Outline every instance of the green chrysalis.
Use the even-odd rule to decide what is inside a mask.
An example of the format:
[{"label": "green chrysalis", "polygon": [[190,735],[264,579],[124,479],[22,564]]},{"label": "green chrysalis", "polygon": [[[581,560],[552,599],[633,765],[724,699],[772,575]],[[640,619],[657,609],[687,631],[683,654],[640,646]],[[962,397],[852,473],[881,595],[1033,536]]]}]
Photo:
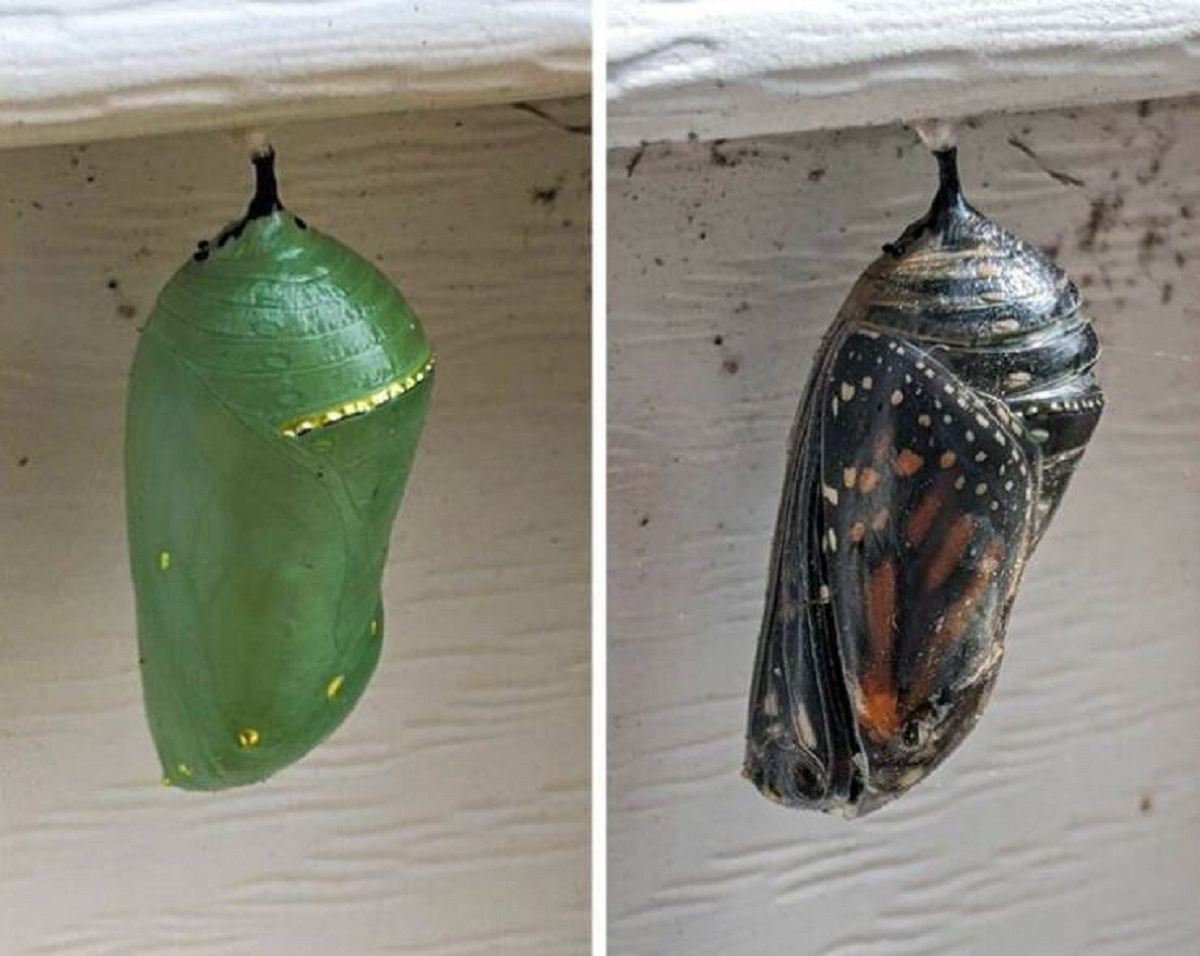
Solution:
[{"label": "green chrysalis", "polygon": [[217,790],[261,781],[304,755],[339,725],[358,700],[378,661],[383,628],[380,589],[390,534],[424,423],[432,386],[433,354],[418,321],[397,289],[369,262],[284,209],[278,198],[272,151],[254,157],[258,188],[245,216],[199,248],[163,289],[138,344],[129,382],[126,443],[127,516],[145,707],[166,783],[194,790]]}]

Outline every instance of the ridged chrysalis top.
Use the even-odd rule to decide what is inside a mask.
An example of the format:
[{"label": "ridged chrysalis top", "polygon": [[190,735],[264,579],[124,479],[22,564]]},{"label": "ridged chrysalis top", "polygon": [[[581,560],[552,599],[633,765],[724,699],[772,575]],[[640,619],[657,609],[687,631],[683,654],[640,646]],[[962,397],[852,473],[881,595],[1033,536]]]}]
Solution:
[{"label": "ridged chrysalis top", "polygon": [[126,444],[127,519],[145,707],[166,783],[189,789],[214,790],[257,782],[301,757],[338,726],[359,699],[378,661],[383,632],[381,582],[391,531],[422,429],[432,388],[433,354],[417,319],[396,287],[365,259],[282,208],[276,189],[273,152],[256,156],[257,189],[246,215],[199,249],[165,286],[138,343],[129,385]]},{"label": "ridged chrysalis top", "polygon": [[916,785],[957,747],[979,719],[1001,664],[1007,619],[1027,560],[1048,526],[1100,417],[1103,399],[1094,371],[1100,348],[1074,283],[1042,253],[969,206],[959,186],[955,148],[939,151],[940,187],[928,213],[906,229],[860,277],[822,343],[801,404],[791,439],[750,701],[745,773],[764,795],[782,804],[857,816],[871,812]]}]

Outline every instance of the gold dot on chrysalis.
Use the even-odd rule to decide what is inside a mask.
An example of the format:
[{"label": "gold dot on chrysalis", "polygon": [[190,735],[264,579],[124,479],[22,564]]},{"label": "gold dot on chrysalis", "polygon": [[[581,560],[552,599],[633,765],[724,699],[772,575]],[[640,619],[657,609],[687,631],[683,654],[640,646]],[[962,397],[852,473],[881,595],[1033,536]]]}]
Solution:
[{"label": "gold dot on chrysalis", "polygon": [[326,694],[327,698],[332,699],[337,696],[344,682],[344,675],[340,674],[332,678],[328,683],[326,689]]},{"label": "gold dot on chrysalis", "polygon": [[252,748],[258,745],[260,741],[260,736],[258,730],[251,728],[245,728],[238,733],[238,743],[243,748]]},{"label": "gold dot on chrysalis", "polygon": [[378,620],[373,619],[370,624],[370,634],[373,636],[377,634],[379,629],[379,625]]},{"label": "gold dot on chrysalis", "polygon": [[177,769],[180,774],[185,777],[192,777],[192,771],[188,764],[184,763],[177,764]]},{"label": "gold dot on chrysalis", "polygon": [[161,571],[165,571],[169,569],[171,564],[171,557],[169,551],[165,550],[161,550],[158,556],[158,563]]}]

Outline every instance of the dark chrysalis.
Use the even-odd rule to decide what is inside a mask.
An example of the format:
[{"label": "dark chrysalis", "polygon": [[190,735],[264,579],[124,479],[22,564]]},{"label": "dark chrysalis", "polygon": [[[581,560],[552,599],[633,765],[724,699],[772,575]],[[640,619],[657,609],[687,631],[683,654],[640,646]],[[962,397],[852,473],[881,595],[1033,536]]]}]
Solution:
[{"label": "dark chrysalis", "polygon": [[257,190],[245,216],[199,248],[162,291],[137,347],[129,383],[126,444],[127,521],[146,712],[166,782],[189,790],[216,790],[261,781],[305,754],[339,725],[362,694],[379,658],[383,627],[380,584],[394,522],[429,404],[434,358],[422,328],[398,290],[367,261],[282,208],[276,189],[273,153],[256,156]]},{"label": "dark chrysalis", "polygon": [[766,797],[786,805],[861,817],[911,789],[953,751],[975,725],[992,690],[1002,658],[1007,619],[1026,562],[1047,528],[1101,415],[1103,397],[1094,372],[1100,347],[1074,283],[1044,255],[973,209],[961,193],[954,148],[939,150],[940,187],[927,214],[907,228],[860,277],[822,343],[794,425],[751,694],[744,773]]}]

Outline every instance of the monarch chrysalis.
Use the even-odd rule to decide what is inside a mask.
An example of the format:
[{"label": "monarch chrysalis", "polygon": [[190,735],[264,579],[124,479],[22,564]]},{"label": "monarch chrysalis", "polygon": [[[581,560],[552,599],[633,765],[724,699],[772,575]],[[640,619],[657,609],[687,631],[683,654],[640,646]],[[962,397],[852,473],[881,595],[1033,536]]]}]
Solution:
[{"label": "monarch chrysalis", "polygon": [[214,790],[260,781],[298,759],[336,728],[357,702],[378,661],[383,630],[380,587],[392,527],[424,423],[432,386],[433,354],[419,323],[397,289],[364,259],[284,209],[277,195],[272,151],[255,155],[257,189],[246,215],[199,249],[163,288],[136,350],[129,383],[126,443],[126,505],[145,707],[166,783],[189,789]]},{"label": "monarch chrysalis", "polygon": [[998,674],[1008,614],[1027,560],[1048,525],[1100,416],[1103,400],[1094,370],[1100,347],[1074,283],[1045,256],[973,209],[962,197],[953,147],[937,150],[941,184],[928,214],[908,227],[861,276],[822,342],[793,431],[750,701],[745,773],[767,797],[787,805],[836,812],[848,817],[866,814],[911,788],[951,753],[977,722]]}]

